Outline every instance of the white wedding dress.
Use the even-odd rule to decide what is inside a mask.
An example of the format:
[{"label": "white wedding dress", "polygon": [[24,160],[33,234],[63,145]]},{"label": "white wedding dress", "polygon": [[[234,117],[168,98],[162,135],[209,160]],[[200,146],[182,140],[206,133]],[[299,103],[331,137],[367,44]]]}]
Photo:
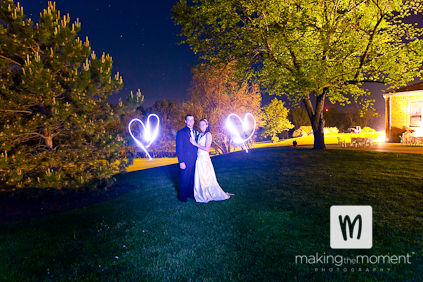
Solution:
[{"label": "white wedding dress", "polygon": [[[225,200],[230,198],[222,189],[218,183],[216,177],[213,165],[210,157],[208,152],[203,150],[199,148],[197,154],[197,158],[195,167],[194,186],[194,195],[196,202],[201,202],[206,203],[210,201],[216,201]],[[204,146],[206,145],[206,135],[199,136],[198,144]]]}]

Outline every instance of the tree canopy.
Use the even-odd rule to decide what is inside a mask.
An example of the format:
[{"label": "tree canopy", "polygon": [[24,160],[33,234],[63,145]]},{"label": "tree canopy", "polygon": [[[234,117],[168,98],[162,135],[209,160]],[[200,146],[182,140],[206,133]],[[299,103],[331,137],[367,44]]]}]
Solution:
[{"label": "tree canopy", "polygon": [[195,0],[188,4],[186,0],[181,0],[173,7],[173,17],[176,23],[182,27],[181,32],[184,40],[201,59],[213,63],[217,63],[236,60],[239,73],[246,79],[252,79],[260,83],[261,87],[271,94],[286,95],[294,105],[302,103],[306,109],[313,128],[315,140],[315,148],[324,148],[323,129],[324,125],[323,110],[326,98],[332,103],[344,105],[353,101],[366,101],[369,94],[361,85],[367,82],[383,83],[393,88],[403,85],[421,75],[423,52],[421,37],[423,30],[416,25],[407,23],[403,20],[414,13],[422,12],[422,1],[384,0],[317,0],[291,1],[271,0],[267,1],[225,0]]},{"label": "tree canopy", "polygon": [[183,107],[186,113],[192,113],[198,122],[201,118],[206,118],[209,122],[210,129],[213,136],[213,147],[220,153],[226,153],[231,152],[231,140],[224,125],[224,121],[229,114],[234,113],[241,115],[241,119],[245,113],[250,112],[256,117],[257,122],[257,126],[261,125],[261,93],[258,86],[254,84],[250,84],[246,82],[240,83],[234,78],[235,71],[232,63],[218,66],[203,65],[199,65],[193,68],[193,77],[190,90],[190,98],[188,102],[184,103]]}]

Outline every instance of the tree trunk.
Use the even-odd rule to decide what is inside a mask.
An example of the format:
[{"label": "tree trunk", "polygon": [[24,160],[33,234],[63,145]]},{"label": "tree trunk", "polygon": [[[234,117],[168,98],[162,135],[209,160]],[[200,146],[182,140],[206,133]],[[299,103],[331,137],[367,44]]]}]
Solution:
[{"label": "tree trunk", "polygon": [[311,122],[314,138],[314,149],[320,149],[318,150],[326,149],[324,139],[324,129],[325,123],[323,115],[323,111],[325,99],[326,94],[329,89],[325,88],[322,94],[316,97],[316,102],[314,108],[311,102],[310,96],[303,98],[303,102]]},{"label": "tree trunk", "polygon": [[326,149],[324,139],[324,126],[325,122],[323,116],[323,112],[319,115],[320,116],[315,118],[319,120],[315,121],[318,123],[317,127],[313,127],[314,143],[314,149]]},{"label": "tree trunk", "polygon": [[225,152],[224,148],[225,148],[224,144],[223,143],[223,147],[219,144],[213,140],[213,144],[215,145],[215,150],[216,148],[218,152],[221,152],[218,154],[224,154]]},{"label": "tree trunk", "polygon": [[225,145],[226,153],[230,153],[231,151],[231,144],[232,140],[231,138],[227,139],[225,137],[225,141],[223,142],[227,141]]}]

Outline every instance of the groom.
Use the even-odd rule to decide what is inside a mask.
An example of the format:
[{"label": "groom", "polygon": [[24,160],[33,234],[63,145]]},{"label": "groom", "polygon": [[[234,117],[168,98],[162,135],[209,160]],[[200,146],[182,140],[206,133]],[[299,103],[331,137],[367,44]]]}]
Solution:
[{"label": "groom", "polygon": [[197,155],[197,147],[191,144],[190,137],[196,140],[197,138],[197,131],[193,129],[194,123],[194,118],[191,114],[187,114],[185,118],[186,127],[183,128],[177,132],[176,137],[176,152],[181,172],[180,177],[180,186],[179,201],[186,202],[188,197],[195,199],[193,190],[194,186],[194,180],[195,166]]}]

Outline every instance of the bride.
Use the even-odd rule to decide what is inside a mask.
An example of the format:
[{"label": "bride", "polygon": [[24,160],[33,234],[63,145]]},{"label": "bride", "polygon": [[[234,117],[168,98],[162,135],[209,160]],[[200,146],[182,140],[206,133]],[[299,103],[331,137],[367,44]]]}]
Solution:
[{"label": "bride", "polygon": [[195,167],[194,186],[194,195],[196,202],[201,202],[206,203],[210,201],[216,201],[229,199],[231,194],[224,192],[217,181],[214,169],[209,154],[210,148],[212,141],[212,135],[210,132],[208,122],[205,118],[199,121],[199,127],[201,132],[198,138],[198,143],[191,137],[190,142],[198,148],[197,158]]}]

